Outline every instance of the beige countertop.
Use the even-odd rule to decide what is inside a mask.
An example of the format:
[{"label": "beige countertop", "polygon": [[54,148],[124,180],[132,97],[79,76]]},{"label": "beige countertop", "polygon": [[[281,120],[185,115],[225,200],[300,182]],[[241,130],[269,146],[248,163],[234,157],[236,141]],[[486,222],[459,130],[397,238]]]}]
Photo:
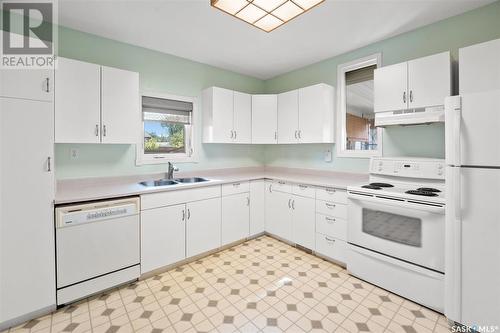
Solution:
[{"label": "beige countertop", "polygon": [[184,177],[205,177],[211,181],[192,184],[184,184],[155,187],[146,187],[140,184],[140,181],[164,178],[165,174],[127,176],[121,177],[75,179],[57,181],[55,204],[63,204],[121,197],[199,187],[218,185],[226,183],[254,180],[263,178],[311,185],[344,189],[349,186],[368,182],[368,174],[313,170],[309,169],[299,169],[270,167],[266,168],[251,167],[247,168],[221,169],[190,172],[179,172],[175,174],[175,178]]}]

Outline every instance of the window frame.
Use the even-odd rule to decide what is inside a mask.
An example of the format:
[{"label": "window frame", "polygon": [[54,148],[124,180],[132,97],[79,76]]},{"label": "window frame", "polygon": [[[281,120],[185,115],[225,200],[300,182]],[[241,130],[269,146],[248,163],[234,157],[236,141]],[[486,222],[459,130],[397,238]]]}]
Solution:
[{"label": "window frame", "polygon": [[[141,93],[140,113],[141,125],[140,136],[136,145],[136,165],[144,165],[165,164],[169,162],[184,163],[194,163],[198,162],[196,134],[199,114],[198,109],[198,97],[183,96],[149,91],[145,91]],[[174,100],[193,103],[193,107],[191,120],[191,124],[186,131],[186,153],[175,153],[145,154],[144,151],[144,125],[142,103],[142,97],[149,97]]]},{"label": "window frame", "polygon": [[358,69],[374,65],[376,65],[379,69],[382,65],[382,53],[376,53],[371,55],[338,65],[337,70],[337,142],[337,157],[364,158],[368,158],[383,155],[383,129],[379,127],[377,130],[377,150],[350,150],[346,149],[347,143],[346,113],[347,109],[346,98],[346,86],[345,73]]}]

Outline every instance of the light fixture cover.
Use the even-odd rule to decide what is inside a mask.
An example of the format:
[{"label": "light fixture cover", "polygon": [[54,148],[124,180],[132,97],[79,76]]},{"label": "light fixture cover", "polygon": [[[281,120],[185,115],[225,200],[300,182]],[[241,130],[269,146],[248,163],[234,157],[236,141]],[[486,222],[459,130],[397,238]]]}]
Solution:
[{"label": "light fixture cover", "polygon": [[270,32],[287,22],[325,1],[326,0],[210,0],[212,6],[244,21],[266,32]]}]

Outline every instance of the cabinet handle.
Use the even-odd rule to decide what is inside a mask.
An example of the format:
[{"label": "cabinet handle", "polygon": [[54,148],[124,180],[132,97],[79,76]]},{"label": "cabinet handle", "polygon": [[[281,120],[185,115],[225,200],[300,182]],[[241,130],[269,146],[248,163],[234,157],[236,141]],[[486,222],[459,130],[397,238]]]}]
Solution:
[{"label": "cabinet handle", "polygon": [[45,92],[49,93],[50,91],[50,79],[48,76],[45,80]]},{"label": "cabinet handle", "polygon": [[300,187],[298,188],[305,189],[309,187],[307,185],[299,184],[298,186]]},{"label": "cabinet handle", "polygon": [[272,184],[270,184],[269,187],[269,192],[272,193]]},{"label": "cabinet handle", "polygon": [[189,156],[190,158],[193,154],[193,148],[190,148],[189,152]]},{"label": "cabinet handle", "polygon": [[298,130],[298,134],[297,132],[298,135],[298,138],[301,139],[301,130]]},{"label": "cabinet handle", "polygon": [[407,91],[403,92],[403,102],[406,103],[406,92]]},{"label": "cabinet handle", "polygon": [[331,209],[335,208],[337,206],[335,204],[327,203],[325,203],[326,206]]},{"label": "cabinet handle", "polygon": [[233,130],[230,130],[230,138],[233,139]]},{"label": "cabinet handle", "polygon": [[332,194],[336,193],[336,190],[332,188],[326,188],[325,191],[330,194]]},{"label": "cabinet handle", "polygon": [[234,134],[234,139],[237,139],[237,132],[235,129]]},{"label": "cabinet handle", "polygon": [[294,207],[295,200],[292,200],[292,204],[291,205],[293,210],[295,210],[295,205]]},{"label": "cabinet handle", "polygon": [[294,133],[295,139],[299,138],[297,136],[297,130],[295,130],[295,135]]},{"label": "cabinet handle", "polygon": [[100,125],[96,124],[95,129],[95,135],[96,137],[99,136],[99,126]]},{"label": "cabinet handle", "polygon": [[240,186],[242,184],[240,183],[233,183],[233,186],[236,187]]},{"label": "cabinet handle", "polygon": [[413,101],[413,93],[411,89],[410,91],[409,97],[410,99],[410,103],[414,102]]},{"label": "cabinet handle", "polygon": [[291,199],[289,199],[288,204],[289,210],[291,207]]},{"label": "cabinet handle", "polygon": [[283,185],[286,183],[283,181],[278,181],[279,184]]},{"label": "cabinet handle", "polygon": [[187,218],[189,221],[190,217],[190,209],[187,209]]},{"label": "cabinet handle", "polygon": [[277,140],[277,131],[275,131],[275,134],[274,139]]},{"label": "cabinet handle", "polygon": [[106,125],[103,125],[103,136],[106,136],[107,134],[107,130]]},{"label": "cabinet handle", "polygon": [[333,224],[331,223],[336,222],[336,219],[335,218],[325,217],[326,221],[328,221],[328,223]]},{"label": "cabinet handle", "polygon": [[47,172],[51,172],[52,171],[51,168],[51,158],[50,155],[47,159]]},{"label": "cabinet handle", "polygon": [[247,206],[250,206],[250,198],[249,197],[245,198],[247,199]]},{"label": "cabinet handle", "polygon": [[326,236],[325,235],[325,240],[331,243],[334,243],[335,241],[335,240],[330,238]]},{"label": "cabinet handle", "polygon": [[182,211],[182,221],[184,221],[186,216],[186,213],[184,209]]}]

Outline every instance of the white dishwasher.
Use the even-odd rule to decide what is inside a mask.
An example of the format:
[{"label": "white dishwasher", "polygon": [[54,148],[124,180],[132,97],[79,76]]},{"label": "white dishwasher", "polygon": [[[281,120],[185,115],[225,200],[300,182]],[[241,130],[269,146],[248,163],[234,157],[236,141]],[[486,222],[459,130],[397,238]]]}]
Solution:
[{"label": "white dishwasher", "polygon": [[57,306],[69,303],[123,283],[137,279],[140,274],[140,210],[138,197],[104,201],[81,204],[56,207],[56,250],[57,282]]}]

